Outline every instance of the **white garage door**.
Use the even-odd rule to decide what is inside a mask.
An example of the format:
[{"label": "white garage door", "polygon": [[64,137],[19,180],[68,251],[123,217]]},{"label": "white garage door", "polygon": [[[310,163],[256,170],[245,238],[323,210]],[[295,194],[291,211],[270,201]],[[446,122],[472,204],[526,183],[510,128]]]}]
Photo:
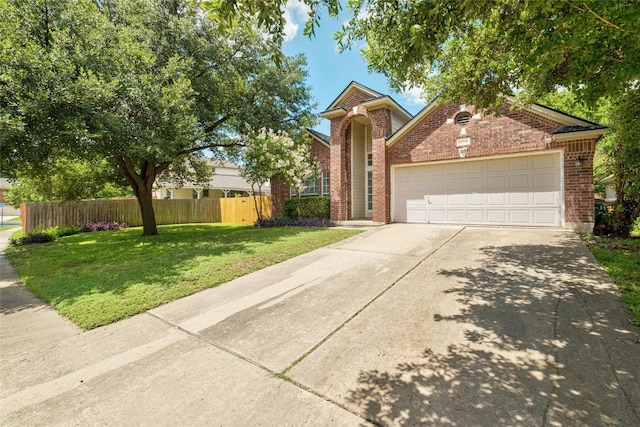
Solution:
[{"label": "white garage door", "polygon": [[455,224],[523,225],[528,226],[562,226],[561,163],[561,152],[483,160],[470,159],[456,162],[394,168],[393,221],[400,222]]}]

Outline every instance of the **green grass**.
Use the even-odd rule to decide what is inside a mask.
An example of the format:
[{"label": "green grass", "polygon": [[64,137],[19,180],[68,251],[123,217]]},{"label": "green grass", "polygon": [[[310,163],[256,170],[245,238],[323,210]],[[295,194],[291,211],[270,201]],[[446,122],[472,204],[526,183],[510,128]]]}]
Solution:
[{"label": "green grass", "polygon": [[35,295],[48,302],[62,314],[84,329],[90,329],[111,323],[205,289],[210,288],[284,260],[354,235],[360,231],[331,228],[307,228],[295,227],[255,229],[250,227],[225,224],[193,224],[187,225],[159,227],[159,236],[142,236],[140,228],[92,233],[85,233],[64,237],[54,242],[7,248],[7,254],[22,280]]},{"label": "green grass", "polygon": [[628,303],[633,314],[636,325],[640,326],[640,238],[623,239],[607,238],[595,236],[589,236],[585,238],[585,242],[592,253],[597,259],[611,278],[616,284],[621,291],[622,299]]}]

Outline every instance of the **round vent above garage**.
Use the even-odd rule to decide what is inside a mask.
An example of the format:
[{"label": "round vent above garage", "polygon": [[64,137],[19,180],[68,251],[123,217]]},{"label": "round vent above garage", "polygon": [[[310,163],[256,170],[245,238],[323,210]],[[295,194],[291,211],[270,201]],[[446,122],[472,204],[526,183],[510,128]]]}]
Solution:
[{"label": "round vent above garage", "polygon": [[472,117],[472,115],[468,112],[461,112],[455,117],[454,122],[456,124],[462,126],[464,126],[468,124]]}]

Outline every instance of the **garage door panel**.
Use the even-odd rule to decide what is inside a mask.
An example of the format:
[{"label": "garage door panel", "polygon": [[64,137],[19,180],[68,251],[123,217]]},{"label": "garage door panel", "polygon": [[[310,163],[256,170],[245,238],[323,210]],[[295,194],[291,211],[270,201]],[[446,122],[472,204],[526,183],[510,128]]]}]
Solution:
[{"label": "garage door panel", "polygon": [[527,206],[531,204],[531,194],[528,192],[513,192],[509,194],[509,206]]},{"label": "garage door panel", "polygon": [[533,215],[534,215],[533,219],[534,225],[547,226],[551,226],[555,225],[558,220],[557,216],[557,212],[553,209],[546,210],[539,210],[535,211]]},{"label": "garage door panel", "polygon": [[514,171],[524,170],[528,170],[530,167],[529,162],[529,158],[527,157],[515,157],[517,158],[513,158],[509,159],[509,170]]},{"label": "garage door panel", "polygon": [[425,196],[425,200],[427,201],[427,206],[430,208],[435,208],[439,207],[446,206],[446,195],[432,195],[434,194]]},{"label": "garage door panel", "polygon": [[496,172],[500,171],[501,172],[506,170],[506,159],[495,159],[491,160],[486,160],[486,172]]},{"label": "garage door panel", "polygon": [[493,190],[504,190],[506,187],[506,177],[503,175],[489,175],[491,176],[487,176],[486,180],[487,184],[486,189],[490,191]]},{"label": "garage door panel", "polygon": [[467,194],[466,197],[466,202],[467,206],[481,206],[485,205],[485,194],[483,193],[474,193],[472,194]]},{"label": "garage door panel", "polygon": [[559,166],[559,156],[555,154],[545,154],[541,155],[532,156],[532,165],[533,169],[539,169],[544,168],[557,169]]},{"label": "garage door panel", "polygon": [[463,163],[449,163],[448,165],[447,163],[446,173],[450,176],[458,174],[461,175],[465,173],[465,168]]},{"label": "garage door panel", "polygon": [[406,220],[409,222],[427,222],[427,203],[423,200],[417,200],[414,199],[406,201],[407,211]]},{"label": "garage door panel", "polygon": [[428,186],[428,193],[433,194],[445,194],[447,190],[447,181],[444,179],[433,179],[429,181]]},{"label": "garage door panel", "polygon": [[446,217],[446,211],[445,209],[437,208],[430,208],[429,213],[429,222],[432,223],[446,223],[445,219]]},{"label": "garage door panel", "polygon": [[465,205],[465,199],[464,194],[453,194],[447,196],[446,201],[447,206],[452,207],[461,207]]},{"label": "garage door panel", "polygon": [[488,209],[487,212],[487,223],[492,224],[502,225],[507,223],[507,219],[506,210],[502,210]]},{"label": "garage door panel", "polygon": [[552,191],[546,192],[539,192],[533,193],[533,200],[534,198],[533,204],[537,206],[553,206],[558,204],[559,202],[557,193]]},{"label": "garage door panel", "polygon": [[467,192],[484,192],[486,188],[486,180],[484,176],[478,176],[474,175],[465,179],[465,188]]},{"label": "garage door panel", "polygon": [[446,182],[447,184],[447,191],[450,192],[465,192],[464,178],[461,176],[450,177]]},{"label": "garage door panel", "polygon": [[533,183],[532,187],[535,189],[555,189],[558,185],[556,176],[551,171],[546,173],[533,174]]},{"label": "garage door panel", "polygon": [[472,224],[482,224],[486,222],[484,212],[485,214],[485,209],[468,209],[466,210],[467,218],[467,223]]},{"label": "garage door panel", "polygon": [[464,215],[465,211],[462,209],[456,209],[448,208],[446,214],[447,222],[450,223],[463,223],[464,221]]},{"label": "garage door panel", "polygon": [[485,170],[485,162],[467,162],[466,165],[465,170],[467,174],[484,174]]},{"label": "garage door panel", "polygon": [[508,196],[504,193],[488,193],[487,196],[487,205],[490,206],[505,206],[506,204],[506,196]]},{"label": "garage door panel", "polygon": [[509,176],[509,189],[530,189],[530,174],[525,174],[519,173],[515,174]]},{"label": "garage door panel", "polygon": [[[554,226],[562,225],[561,152],[533,154],[489,160],[469,159],[448,163],[401,167],[397,168],[394,180],[394,221],[471,224]],[[412,199],[419,202],[410,203]]]},{"label": "garage door panel", "polygon": [[526,209],[517,210],[519,209],[511,209],[509,212],[509,223],[516,225],[527,225],[531,224],[531,212]]}]

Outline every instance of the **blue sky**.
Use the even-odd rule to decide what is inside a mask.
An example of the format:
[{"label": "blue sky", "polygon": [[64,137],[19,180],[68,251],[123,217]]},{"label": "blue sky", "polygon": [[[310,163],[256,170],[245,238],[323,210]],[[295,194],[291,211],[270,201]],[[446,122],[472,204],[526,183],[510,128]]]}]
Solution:
[{"label": "blue sky", "polygon": [[[342,53],[338,52],[337,45],[333,38],[335,32],[341,28],[343,22],[350,18],[350,11],[343,10],[337,19],[322,16],[319,29],[317,27],[315,37],[310,39],[302,34],[306,19],[306,6],[293,0],[288,3],[285,14],[287,21],[286,36],[283,48],[284,54],[291,55],[302,53],[306,54],[309,74],[308,83],[312,88],[312,93],[317,101],[317,113],[324,111],[351,81],[355,81],[381,93],[390,95],[401,105],[414,115],[424,107],[424,102],[419,98],[419,91],[413,91],[401,94],[394,93],[389,89],[386,78],[380,74],[369,74],[366,62],[362,57],[358,49],[353,49]],[[329,135],[329,120],[322,119],[315,129]]]}]

